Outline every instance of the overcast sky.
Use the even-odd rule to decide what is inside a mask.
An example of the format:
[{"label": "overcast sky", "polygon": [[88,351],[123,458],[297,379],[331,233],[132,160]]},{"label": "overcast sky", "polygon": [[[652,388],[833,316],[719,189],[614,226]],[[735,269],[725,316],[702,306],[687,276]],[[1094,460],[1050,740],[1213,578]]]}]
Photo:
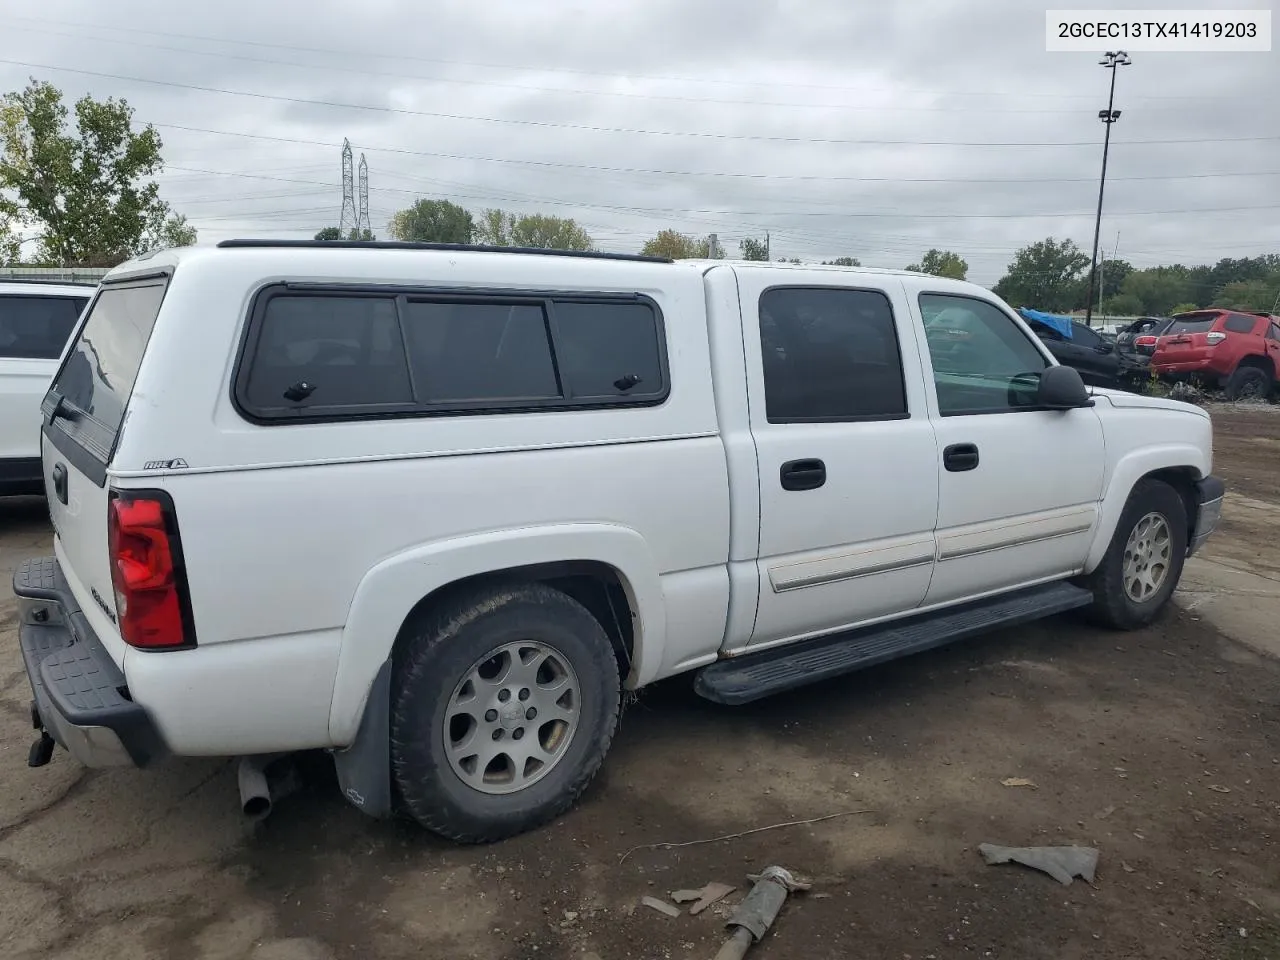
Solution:
[{"label": "overcast sky", "polygon": [[[990,285],[1020,245],[1052,235],[1091,246],[1108,76],[1092,53],[1045,53],[1044,5],[1020,0],[900,0],[877,7],[848,0],[535,0],[262,0],[189,4],[136,0],[50,0],[37,4],[0,1],[0,90],[19,89],[30,75],[53,82],[69,94],[124,97],[165,139],[162,195],[199,228],[202,243],[237,236],[307,236],[338,221],[341,205],[340,146],[345,136],[369,162],[371,225],[383,237],[390,214],[421,196],[447,198],[475,210],[494,206],[572,216],[606,249],[632,252],[662,227],[702,236],[714,232],[735,256],[739,239],[771,232],[773,255],[817,259],[855,255],[865,264],[902,267],[931,246],[954,249],[970,262],[970,278]],[[1205,262],[1280,250],[1280,52],[1239,54],[1137,53],[1119,76],[1103,230],[1104,247],[1137,265]],[[1267,7],[1258,0],[1197,1],[1199,7]]]}]

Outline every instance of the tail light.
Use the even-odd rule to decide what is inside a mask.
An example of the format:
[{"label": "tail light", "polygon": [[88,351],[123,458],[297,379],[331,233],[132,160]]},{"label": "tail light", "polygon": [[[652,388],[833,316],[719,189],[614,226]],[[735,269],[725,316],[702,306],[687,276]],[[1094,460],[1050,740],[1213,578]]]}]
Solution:
[{"label": "tail light", "polygon": [[1136,346],[1156,346],[1158,342],[1158,337],[1151,335],[1144,335],[1136,338],[1134,342]]},{"label": "tail light", "polygon": [[1226,340],[1226,334],[1223,332],[1211,332],[1206,334],[1206,342],[1209,346],[1213,346]]},{"label": "tail light", "polygon": [[121,636],[130,646],[147,649],[169,649],[193,646],[196,642],[184,563],[172,499],[162,491],[113,491],[109,500],[108,533],[112,577]]}]

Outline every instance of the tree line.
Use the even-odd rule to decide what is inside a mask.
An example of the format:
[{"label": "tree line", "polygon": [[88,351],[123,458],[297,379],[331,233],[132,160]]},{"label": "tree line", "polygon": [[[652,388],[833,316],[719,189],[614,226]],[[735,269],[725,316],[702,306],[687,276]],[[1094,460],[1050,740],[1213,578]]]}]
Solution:
[{"label": "tree line", "polygon": [[[1113,316],[1163,316],[1209,306],[1257,312],[1271,312],[1280,298],[1280,254],[1268,254],[1250,258],[1223,258],[1213,265],[1171,264],[1140,269],[1121,259],[1100,261],[1092,299],[1095,312]],[[1090,258],[1070,240],[1057,240],[1051,237],[1018,250],[1003,277],[992,290],[1011,304],[1054,312],[1083,311],[1089,299]]]}]

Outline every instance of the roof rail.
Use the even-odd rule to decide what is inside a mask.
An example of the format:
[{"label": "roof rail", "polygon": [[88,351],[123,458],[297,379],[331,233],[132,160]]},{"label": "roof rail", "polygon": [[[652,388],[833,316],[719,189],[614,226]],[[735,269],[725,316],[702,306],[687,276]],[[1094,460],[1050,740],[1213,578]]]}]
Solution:
[{"label": "roof rail", "polygon": [[217,248],[309,248],[332,249],[434,250],[439,251],[500,253],[657,263],[674,263],[672,259],[652,256],[592,251],[573,251],[536,248],[398,241],[328,241],[297,239],[229,239],[218,242]]},{"label": "roof rail", "polygon": [[0,275],[0,284],[22,284],[56,286],[81,286],[89,288],[96,288],[98,284],[92,281],[80,280],[40,278],[19,276],[9,277]]}]

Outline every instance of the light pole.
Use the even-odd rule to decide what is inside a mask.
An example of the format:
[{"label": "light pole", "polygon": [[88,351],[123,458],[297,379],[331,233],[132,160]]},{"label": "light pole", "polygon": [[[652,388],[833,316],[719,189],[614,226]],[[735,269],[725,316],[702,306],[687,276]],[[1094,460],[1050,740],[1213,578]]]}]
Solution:
[{"label": "light pole", "polygon": [[1091,326],[1097,266],[1100,227],[1111,126],[1120,116],[1120,111],[1113,109],[1117,66],[1129,66],[1132,61],[1125,51],[1107,51],[1099,64],[1111,70],[1110,91],[1107,109],[1099,112],[1098,117],[1105,125],[1104,148],[1098,198],[1088,292],[1086,299],[1086,325]]}]

